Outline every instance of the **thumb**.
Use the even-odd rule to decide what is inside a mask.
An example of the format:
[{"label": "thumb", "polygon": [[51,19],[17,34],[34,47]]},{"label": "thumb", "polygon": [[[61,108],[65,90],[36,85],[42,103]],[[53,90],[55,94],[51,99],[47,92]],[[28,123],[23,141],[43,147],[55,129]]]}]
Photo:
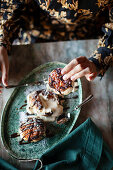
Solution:
[{"label": "thumb", "polygon": [[4,86],[8,86],[8,75],[9,69],[9,65],[4,63],[3,65],[2,63],[2,82]]},{"label": "thumb", "polygon": [[90,73],[92,74],[88,74],[85,76],[88,81],[90,81],[94,80],[97,75],[96,73]]}]

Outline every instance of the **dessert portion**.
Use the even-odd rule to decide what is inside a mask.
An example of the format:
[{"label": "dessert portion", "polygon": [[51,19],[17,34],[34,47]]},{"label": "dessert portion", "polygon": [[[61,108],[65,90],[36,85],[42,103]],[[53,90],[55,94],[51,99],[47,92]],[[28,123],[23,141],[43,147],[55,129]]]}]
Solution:
[{"label": "dessert portion", "polygon": [[[21,140],[18,144],[26,144],[28,143],[40,141],[42,139],[46,136],[47,137],[49,131],[49,135],[51,136],[51,128],[47,129],[47,122],[55,122],[58,124],[62,124],[67,122],[70,118],[70,113],[66,114],[67,113],[63,113],[63,107],[61,102],[63,102],[64,101],[60,99],[67,99],[62,95],[68,95],[68,94],[77,90],[78,84],[77,82],[73,82],[71,79],[65,80],[63,80],[63,76],[61,73],[62,68],[57,68],[54,70],[49,74],[47,86],[47,90],[42,90],[34,91],[28,94],[27,99],[27,103],[26,109],[27,113],[23,112],[20,112],[20,121],[19,132],[15,133],[11,135],[11,138],[14,138],[20,136]],[[22,109],[26,104],[25,104],[19,109]]]},{"label": "dessert portion", "polygon": [[44,137],[46,136],[46,130],[45,125],[43,120],[36,118],[28,118],[27,121],[21,124],[19,130],[20,137],[22,140],[21,139],[20,144],[23,144],[23,142],[27,142],[28,143],[32,142],[36,142],[40,140]]},{"label": "dessert portion", "polygon": [[45,121],[53,122],[55,121],[57,117],[63,113],[63,107],[64,106],[60,105],[59,100],[57,95],[50,91],[42,90],[40,91],[35,91],[31,93],[27,96],[27,105],[26,109],[29,114],[34,114],[41,119]]},{"label": "dessert portion", "polygon": [[75,88],[78,84],[77,82],[73,82],[70,78],[66,80],[63,80],[63,75],[61,73],[62,68],[56,68],[56,69],[52,71],[49,75],[47,87],[48,90],[52,91],[57,94],[64,95],[68,95],[70,93],[75,91],[77,89]]}]

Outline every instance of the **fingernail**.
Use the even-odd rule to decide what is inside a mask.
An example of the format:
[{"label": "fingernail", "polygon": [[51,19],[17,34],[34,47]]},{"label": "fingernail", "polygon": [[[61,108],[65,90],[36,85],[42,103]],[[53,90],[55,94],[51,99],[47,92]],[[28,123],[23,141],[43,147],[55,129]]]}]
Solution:
[{"label": "fingernail", "polygon": [[64,75],[63,78],[65,80],[67,80],[67,75]]},{"label": "fingernail", "polygon": [[90,76],[89,81],[91,81],[95,78],[93,77],[91,77]]},{"label": "fingernail", "polygon": [[72,75],[71,79],[73,82],[74,77]]},{"label": "fingernail", "polygon": [[88,77],[87,80],[90,81],[91,81],[91,78]]},{"label": "fingernail", "polygon": [[5,87],[6,86],[8,86],[8,81],[6,79],[4,82]]},{"label": "fingernail", "polygon": [[64,71],[62,69],[61,74],[64,74]]},{"label": "fingernail", "polygon": [[2,85],[7,86],[7,83],[5,82],[2,83],[4,84]]}]

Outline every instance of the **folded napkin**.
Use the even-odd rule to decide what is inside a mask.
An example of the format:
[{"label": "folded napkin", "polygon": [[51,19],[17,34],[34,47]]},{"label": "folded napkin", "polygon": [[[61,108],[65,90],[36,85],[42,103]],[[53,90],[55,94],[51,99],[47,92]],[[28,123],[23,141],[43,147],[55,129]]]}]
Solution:
[{"label": "folded napkin", "polygon": [[[41,158],[43,165],[43,170],[97,170],[110,170],[113,166],[113,155],[104,142],[101,134],[99,130],[92,121],[93,120],[89,119],[86,121],[73,131],[58,144],[50,149],[45,153],[43,154]],[[34,170],[38,169],[39,165],[40,167],[38,160],[35,165]]]},{"label": "folded napkin", "polygon": [[0,159],[0,170],[17,170],[17,169],[7,162],[1,158]]},{"label": "folded napkin", "polygon": [[[43,154],[41,158],[40,158],[43,164],[42,170],[97,170],[110,170],[113,166],[113,155],[107,146],[104,142],[101,134],[99,130],[92,121],[93,120],[89,119],[86,121],[77,128],[74,130],[61,141],[56,145]],[[0,159],[0,169],[7,170],[16,170],[16,168],[15,168],[6,162],[4,160]],[[35,165],[34,170],[37,170],[40,166],[40,164],[38,160]]]}]

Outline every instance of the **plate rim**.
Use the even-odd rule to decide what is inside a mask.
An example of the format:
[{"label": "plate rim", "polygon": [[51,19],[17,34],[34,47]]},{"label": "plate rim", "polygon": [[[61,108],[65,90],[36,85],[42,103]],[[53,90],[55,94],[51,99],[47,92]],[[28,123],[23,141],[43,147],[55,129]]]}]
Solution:
[{"label": "plate rim", "polygon": [[[4,131],[4,119],[6,115],[6,111],[8,107],[11,100],[11,97],[12,99],[17,91],[18,91],[19,87],[18,87],[14,89],[6,103],[2,111],[1,118],[0,134],[1,136],[1,142],[4,148],[7,152],[9,155],[18,160],[23,158],[16,156],[16,155],[9,147],[5,139],[3,138],[5,138],[3,134],[5,133],[3,133]],[[66,64],[66,63],[55,61],[53,62],[48,62],[44,64],[42,64],[39,66],[38,66],[35,68],[22,79],[19,83],[20,84],[26,81],[27,78],[31,76],[29,75],[31,75],[42,68],[47,66],[50,65],[57,64],[61,64],[65,66]],[[53,148],[56,145],[62,140],[71,132],[73,128],[80,113],[80,109],[81,111],[80,107],[77,111],[78,112],[77,116],[75,116],[72,124],[71,125],[71,126],[64,137],[61,138],[59,142],[54,143],[50,148],[47,149],[46,150],[43,154],[48,151],[52,146]],[[80,78],[76,80],[78,81],[80,86],[79,91],[82,91],[78,93],[81,95],[80,98],[80,102],[82,102],[83,93],[82,88],[82,84]],[[42,155],[39,157],[40,158]]]}]

